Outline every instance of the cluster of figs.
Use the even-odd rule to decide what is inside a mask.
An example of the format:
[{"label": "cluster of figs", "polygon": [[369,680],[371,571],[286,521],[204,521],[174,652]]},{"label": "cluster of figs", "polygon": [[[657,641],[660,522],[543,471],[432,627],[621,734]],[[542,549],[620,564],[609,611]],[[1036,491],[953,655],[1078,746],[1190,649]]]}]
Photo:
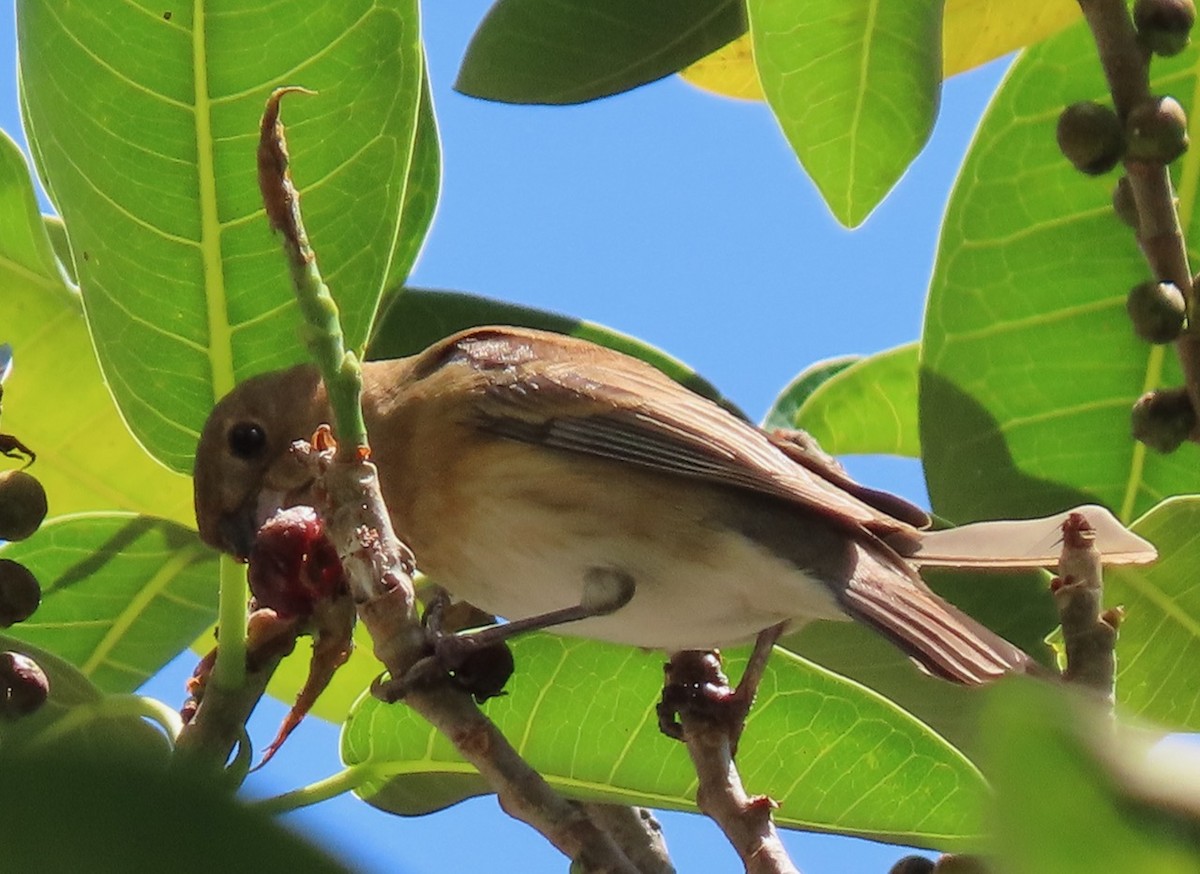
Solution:
[{"label": "cluster of figs", "polygon": [[[18,541],[29,537],[40,527],[47,513],[46,493],[39,480],[24,470],[7,470],[0,472],[0,541]],[[48,700],[49,682],[44,672],[34,659],[20,652],[1,650],[0,655],[0,720],[11,720],[26,716],[38,710]],[[41,588],[33,573],[18,561],[0,557],[0,629],[8,628],[29,618],[38,608],[41,598]]]},{"label": "cluster of figs", "polygon": [[[1059,148],[1076,169],[1091,176],[1108,173],[1120,162],[1167,166],[1185,153],[1189,145],[1186,114],[1180,103],[1170,96],[1148,96],[1130,109],[1123,120],[1111,107],[1087,100],[1066,107],[1058,119],[1057,138]],[[1149,391],[1135,403],[1132,413],[1132,436],[1159,452],[1172,452],[1196,431],[1197,415],[1184,388]],[[1188,326],[1187,296],[1172,280],[1149,280],[1135,285],[1128,294],[1126,308],[1136,334],[1148,343],[1163,344],[1176,341]],[[1141,46],[1159,56],[1173,56],[1187,48],[1196,14],[1193,0],[1137,0],[1133,9],[1133,21]],[[1113,207],[1118,216],[1137,231],[1138,212],[1130,179],[1122,175],[1113,191]]]}]

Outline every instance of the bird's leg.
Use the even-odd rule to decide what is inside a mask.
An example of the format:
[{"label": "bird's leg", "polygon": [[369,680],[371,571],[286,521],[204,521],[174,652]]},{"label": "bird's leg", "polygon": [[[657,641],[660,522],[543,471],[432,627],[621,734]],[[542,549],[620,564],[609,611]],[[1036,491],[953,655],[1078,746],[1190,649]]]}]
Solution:
[{"label": "bird's leg", "polygon": [[734,753],[772,649],[784,631],[785,623],[780,623],[759,633],[741,680],[736,688],[731,688],[721,666],[719,651],[686,651],[674,654],[665,667],[665,679],[662,696],[657,708],[660,730],[668,736],[679,740],[683,740],[683,727],[679,717],[683,711],[722,724],[729,733]]},{"label": "bird's leg", "polygon": [[585,574],[581,601],[577,605],[464,633],[446,630],[442,620],[450,603],[445,591],[439,591],[430,602],[425,615],[425,626],[430,635],[431,655],[417,662],[405,677],[375,684],[372,690],[375,695],[389,701],[398,700],[412,684],[430,680],[435,676],[449,674],[480,702],[499,694],[512,670],[512,657],[505,643],[515,636],[593,617],[607,615],[623,607],[632,598],[636,588],[633,578],[623,570],[609,567],[592,567]]}]

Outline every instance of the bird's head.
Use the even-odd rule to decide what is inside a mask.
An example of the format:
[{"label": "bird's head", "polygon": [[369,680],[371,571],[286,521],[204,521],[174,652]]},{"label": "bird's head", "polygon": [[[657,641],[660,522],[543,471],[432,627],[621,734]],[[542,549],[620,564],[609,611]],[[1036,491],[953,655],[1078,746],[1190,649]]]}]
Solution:
[{"label": "bird's head", "polygon": [[194,468],[194,503],[200,539],[220,550],[246,559],[260,524],[278,508],[304,503],[313,478],[306,468],[288,452],[293,441],[310,438],[318,425],[330,419],[324,391],[315,368],[307,364],[287,370],[258,376],[241,383],[215,406],[203,429],[197,449]]}]

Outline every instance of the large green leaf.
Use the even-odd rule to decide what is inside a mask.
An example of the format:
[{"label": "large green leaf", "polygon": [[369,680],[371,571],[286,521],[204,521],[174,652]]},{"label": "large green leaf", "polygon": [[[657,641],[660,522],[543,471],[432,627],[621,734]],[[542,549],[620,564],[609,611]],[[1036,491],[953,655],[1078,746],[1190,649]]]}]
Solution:
[{"label": "large green leaf", "polygon": [[1156,545],[1162,557],[1156,564],[1144,567],[1110,568],[1105,575],[1107,603],[1125,606],[1126,614],[1117,643],[1118,666],[1117,697],[1123,711],[1178,730],[1200,731],[1200,589],[1195,584],[1196,568],[1200,566],[1200,496],[1168,499],[1136,522],[1133,529]]},{"label": "large green leaf", "polygon": [[318,96],[288,102],[293,171],[304,201],[308,230],[340,307],[349,345],[363,347],[381,292],[405,272],[396,255],[411,257],[425,228],[399,226],[416,135],[423,70],[415,0],[358,0],[317,6],[295,0],[264,5],[248,0],[182,6],[165,13],[156,7],[88,0],[67,4],[20,0],[17,5],[23,105],[33,151],[70,236],[88,321],[104,372],[127,422],[151,453],[176,471],[189,471],[197,434],[214,400],[242,378],[300,360],[306,354],[295,338],[296,312],[282,256],[262,214],[256,179],[257,126],[266,95],[277,85],[296,84],[319,90]]},{"label": "large green leaf", "polygon": [[837,219],[849,227],[860,224],[896,183],[929,137],[940,99],[942,2],[935,0],[845,2],[841,0],[747,0],[754,58],[763,92],[792,147]]},{"label": "large green leaf", "polygon": [[[898,707],[859,686],[777,650],[739,745],[738,766],[750,791],[766,793],[779,802],[775,820],[783,825],[941,846],[960,844],[976,836],[978,806],[984,787],[978,772],[960,753]],[[694,810],[695,773],[684,748],[659,733],[654,705],[662,680],[662,656],[629,648],[534,634],[513,644],[518,671],[509,685],[509,695],[487,703],[486,711],[523,756],[558,789],[573,798],[653,805],[659,808]],[[486,790],[479,777],[455,753],[449,743],[403,706],[388,706],[366,695],[343,730],[343,759],[371,776],[357,791],[372,804],[398,813],[420,813]],[[745,661],[738,658],[730,666],[735,677]]]},{"label": "large green leaf", "polygon": [[588,0],[500,0],[489,11],[469,44],[455,86],[459,91],[477,97],[513,103],[567,104],[583,102],[621,92],[674,73],[731,40],[746,29],[743,5],[735,0],[608,0],[601,4]]},{"label": "large green leaf", "polygon": [[50,520],[29,540],[5,545],[0,555],[21,562],[35,574],[43,589],[43,603],[30,619],[8,630],[8,634],[43,648],[73,664],[100,689],[107,692],[132,692],[209,627],[216,618],[217,558],[191,531],[170,522],[130,514],[98,513]]},{"label": "large green leaf", "polygon": [[1192,749],[1179,746],[1168,756],[1153,753],[1147,740],[1114,733],[1101,714],[1066,699],[1062,691],[1033,683],[999,690],[988,710],[988,775],[996,787],[992,810],[992,847],[995,870],[1020,874],[1092,874],[1098,870],[1118,874],[1193,874],[1200,869],[1200,759]]},{"label": "large green leaf", "polygon": [[38,209],[26,161],[17,145],[0,131],[0,321],[0,340],[14,346],[14,372],[4,386],[3,431],[16,435],[38,454],[34,472],[45,487],[51,512],[57,515],[82,511],[121,509],[155,514],[190,523],[193,515],[190,482],[149,459],[122,422],[96,363],[78,295],[65,283]]},{"label": "large green leaf", "polygon": [[[1177,365],[1170,348],[1150,347],[1135,338],[1122,305],[1128,288],[1148,275],[1131,232],[1115,218],[1109,202],[1113,179],[1097,179],[1076,173],[1055,147],[1055,120],[1063,105],[1083,99],[1104,99],[1106,89],[1088,29],[1077,26],[1023,54],[992,103],[964,165],[946,214],[926,315],[921,361],[920,423],[928,486],[935,512],[957,521],[1050,513],[1086,500],[1104,503],[1128,522],[1167,495],[1200,491],[1200,447],[1189,444],[1170,456],[1153,455],[1130,438],[1130,405],[1146,389],[1179,382]],[[1194,48],[1174,59],[1155,59],[1153,88],[1188,101],[1196,85]],[[1189,240],[1200,235],[1195,199],[1200,155],[1194,150],[1180,162],[1180,212]]]}]

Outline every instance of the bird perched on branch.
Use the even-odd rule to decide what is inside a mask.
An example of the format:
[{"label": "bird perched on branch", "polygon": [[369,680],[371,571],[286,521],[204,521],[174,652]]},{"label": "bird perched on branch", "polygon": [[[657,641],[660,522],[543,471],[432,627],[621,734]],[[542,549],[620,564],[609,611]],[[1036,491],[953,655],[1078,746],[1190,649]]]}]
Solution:
[{"label": "bird perched on branch", "polygon": [[[987,523],[928,533],[928,515],[900,498],[859,485],[801,432],[765,432],[673,381],[647,363],[572,337],[509,327],[486,327],[458,333],[412,357],[364,364],[364,411],[374,460],[397,536],[411,548],[421,569],[456,597],[511,620],[549,615],[555,632],[663,650],[704,649],[740,643],[781,622],[796,626],[813,619],[855,619],[882,632],[931,674],[975,685],[1030,665],[1029,656],[932,593],[916,572],[921,564],[963,567],[1037,567],[1055,564],[1063,518]],[[212,546],[245,558],[261,523],[279,507],[310,503],[311,475],[291,460],[288,448],[331,417],[316,368],[304,365],[247,380],[216,405],[202,433],[195,463],[195,504],[200,536]],[[1155,550],[1099,507],[1082,508],[1098,534],[1097,544],[1109,562],[1149,562]]]}]

